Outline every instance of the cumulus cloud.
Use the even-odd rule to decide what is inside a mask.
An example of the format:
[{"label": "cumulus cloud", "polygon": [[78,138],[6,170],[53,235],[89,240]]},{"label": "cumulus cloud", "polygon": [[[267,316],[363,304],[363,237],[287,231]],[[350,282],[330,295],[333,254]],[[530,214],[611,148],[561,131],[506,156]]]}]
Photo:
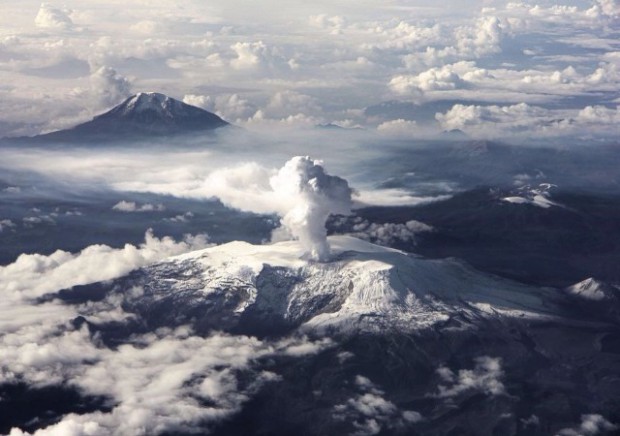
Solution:
[{"label": "cumulus cloud", "polygon": [[372,223],[367,220],[364,220],[358,217],[353,226],[351,235],[380,245],[391,246],[397,243],[414,243],[417,234],[433,231],[432,227],[419,221],[411,220],[405,223]]},{"label": "cumulus cloud", "polygon": [[12,220],[6,219],[2,219],[4,220],[0,220],[0,232],[1,232],[8,229],[12,229],[16,226],[14,222]]},{"label": "cumulus cloud", "polygon": [[153,204],[147,203],[139,205],[137,203],[123,200],[119,202],[112,207],[113,210],[124,212],[143,212],[164,211],[166,207],[162,204]]},{"label": "cumulus cloud", "polygon": [[310,96],[293,91],[287,90],[285,91],[277,92],[271,97],[268,103],[263,109],[266,116],[273,118],[281,118],[299,114],[315,114],[320,113],[321,110],[316,99]]},{"label": "cumulus cloud", "polygon": [[90,76],[90,84],[93,95],[101,108],[116,105],[126,98],[131,95],[131,85],[128,79],[120,75],[112,67],[102,66],[94,71]]},{"label": "cumulus cloud", "polygon": [[[131,343],[124,343],[114,349],[97,346],[84,327],[79,330],[69,329],[62,333],[47,338],[44,346],[37,350],[34,344],[0,343],[0,347],[10,355],[10,362],[3,362],[4,369],[19,374],[28,381],[43,380],[45,375],[54,383],[66,381],[79,388],[84,394],[108,396],[114,400],[114,407],[108,412],[100,411],[78,415],[69,413],[58,423],[37,431],[35,435],[67,434],[70,430],[79,435],[135,434],[139,435],[158,434],[166,432],[191,432],[219,422],[240,410],[243,404],[264,385],[279,379],[278,374],[257,368],[256,360],[266,356],[295,355],[287,351],[292,347],[307,347],[305,355],[318,352],[325,347],[313,345],[306,339],[287,339],[285,345],[261,341],[252,337],[215,334],[204,338],[195,335],[187,328],[161,329],[153,333],[135,336]],[[10,435],[22,435],[29,434],[14,428]]]},{"label": "cumulus cloud", "polygon": [[456,373],[444,366],[437,369],[438,376],[448,385],[440,385],[437,397],[442,398],[453,397],[472,390],[477,390],[489,395],[499,395],[504,393],[505,389],[501,379],[504,374],[501,365],[501,359],[487,356],[483,356],[475,359],[475,367],[471,370],[460,370]]},{"label": "cumulus cloud", "polygon": [[[121,435],[128,434],[145,435],[166,433],[193,432],[199,427],[204,431],[235,413],[265,384],[279,380],[279,375],[259,367],[257,360],[263,358],[297,358],[318,353],[333,345],[328,338],[314,342],[304,337],[289,337],[276,342],[262,341],[251,337],[214,333],[206,337],[197,336],[187,327],[161,328],[153,332],[133,335],[112,349],[103,345],[84,323],[80,328],[66,321],[80,315],[94,323],[113,320],[120,321],[133,315],[124,313],[121,308],[124,296],[140,290],[127,289],[122,292],[108,296],[105,301],[72,306],[63,305],[58,302],[14,304],[0,303],[1,322],[0,351],[4,357],[0,365],[0,382],[9,383],[21,382],[36,387],[65,384],[78,389],[84,395],[106,396],[114,406],[108,411],[96,411],[79,415],[67,414],[57,423],[36,431],[34,435]],[[24,431],[14,427],[10,435],[27,435]],[[5,323],[14,315],[20,316],[11,326]]]},{"label": "cumulus cloud", "polygon": [[600,106],[588,106],[582,109],[560,110],[554,110],[524,103],[506,106],[488,105],[469,105],[457,104],[445,113],[436,113],[436,119],[445,130],[459,129],[475,137],[503,137],[512,136],[531,137],[565,136],[578,134],[586,135],[596,127],[598,137],[616,136],[620,131],[618,127],[620,109]]},{"label": "cumulus cloud", "polygon": [[55,225],[56,221],[48,215],[43,215],[41,216],[35,216],[25,217],[21,220],[25,227],[31,228],[39,224],[44,224]]},{"label": "cumulus cloud", "polygon": [[173,217],[163,219],[166,221],[176,223],[185,223],[192,219],[195,215],[191,212],[185,212],[187,213],[177,215]]},{"label": "cumulus cloud", "polygon": [[382,134],[390,136],[399,137],[411,137],[419,133],[419,129],[417,123],[411,120],[398,119],[387,121],[382,123],[377,126],[377,131]]},{"label": "cumulus cloud", "polygon": [[57,8],[48,3],[42,3],[38,12],[35,18],[35,25],[40,28],[46,29],[65,30],[70,30],[73,26],[73,22],[69,16],[70,12],[62,9]]},{"label": "cumulus cloud", "polygon": [[183,242],[176,242],[171,237],[156,238],[150,230],[145,234],[145,242],[139,246],[127,244],[122,248],[115,249],[105,245],[92,245],[75,254],[59,250],[47,256],[39,254],[22,254],[11,264],[0,267],[0,290],[6,299],[17,301],[35,298],[67,288],[117,278],[137,268],[170,256],[205,247],[207,243],[205,235],[187,236]]},{"label": "cumulus cloud", "polygon": [[385,393],[374,385],[372,381],[364,376],[358,375],[355,380],[355,386],[359,393],[345,402],[334,407],[334,417],[339,420],[351,422],[356,430],[353,434],[363,436],[377,434],[388,429],[404,429],[424,419],[422,415],[414,411],[402,411],[392,402],[384,398]]},{"label": "cumulus cloud", "polygon": [[185,103],[205,109],[215,113],[227,120],[239,122],[246,121],[257,112],[258,107],[238,94],[233,94],[219,95],[215,97],[201,95],[189,94],[184,96],[183,100]]},{"label": "cumulus cloud", "polygon": [[[457,4],[445,9],[412,7],[416,13],[402,14],[394,20],[392,6],[374,0],[354,12],[348,7],[334,7],[320,13],[307,7],[289,8],[276,16],[262,9],[252,23],[247,23],[247,4],[242,15],[231,12],[237,8],[191,4],[181,8],[168,2],[146,11],[138,2],[125,3],[122,17],[108,4],[67,1],[73,12],[60,5],[26,5],[13,0],[4,2],[0,23],[7,36],[0,41],[0,57],[6,76],[4,82],[19,85],[1,90],[0,118],[11,121],[3,130],[31,134],[58,127],[67,127],[92,115],[92,111],[118,103],[126,93],[128,83],[177,95],[211,95],[210,109],[230,120],[263,124],[269,129],[340,119],[343,113],[377,104],[392,97],[386,94],[385,84],[400,97],[430,100],[458,97],[500,105],[511,103],[561,102],[553,96],[578,97],[588,94],[591,106],[608,104],[618,85],[609,81],[613,71],[607,66],[588,82],[568,77],[552,87],[540,81],[522,82],[515,65],[526,65],[545,75],[573,67],[579,77],[604,62],[607,54],[617,51],[613,31],[618,9],[617,0],[597,0],[589,6],[531,4],[518,2],[485,4],[490,7],[465,9]],[[277,93],[288,91],[314,97],[316,107],[268,108],[266,103]],[[494,78],[470,80],[457,71],[448,71],[444,66],[474,60],[496,74]],[[53,31],[77,28],[73,21],[89,31],[72,38],[73,33]],[[43,32],[33,34],[27,30],[35,14]],[[499,56],[504,39],[509,38],[516,49]],[[92,70],[90,79],[75,66],[87,62]],[[373,127],[377,120],[360,117],[355,123]],[[531,35],[544,35],[544,44],[534,47]],[[567,65],[567,46],[575,48],[571,64]],[[114,67],[115,73],[98,71],[102,66]],[[75,94],[74,89],[88,89],[92,91]],[[523,60],[523,51],[534,54]],[[586,52],[579,47],[597,47]],[[57,78],[50,82],[47,71]],[[260,107],[262,114],[252,119]],[[296,36],[282,39],[283,34]]]},{"label": "cumulus cloud", "polygon": [[399,94],[424,93],[431,91],[443,91],[459,89],[467,86],[468,80],[474,77],[474,74],[484,73],[484,70],[477,69],[475,63],[462,61],[457,63],[444,65],[441,67],[435,67],[422,72],[417,75],[401,75],[393,77],[389,84],[390,88],[395,92]]},{"label": "cumulus cloud", "polygon": [[476,20],[475,26],[458,28],[455,33],[455,37],[457,41],[457,49],[465,56],[479,57],[486,55],[500,52],[504,33],[501,22],[497,17],[491,16],[484,16]]},{"label": "cumulus cloud", "polygon": [[563,436],[591,436],[608,433],[618,429],[618,426],[610,422],[601,415],[599,414],[586,414],[581,416],[581,426],[574,428],[569,428],[563,429],[558,432],[558,435]]},{"label": "cumulus cloud", "polygon": [[239,70],[257,68],[263,66],[267,60],[269,53],[267,46],[261,41],[255,42],[238,42],[231,46],[231,47],[236,57],[229,63],[233,68]]},{"label": "cumulus cloud", "polygon": [[311,26],[321,29],[325,30],[332,34],[341,34],[346,24],[346,20],[340,16],[330,16],[326,14],[311,15],[308,21]]},{"label": "cumulus cloud", "polygon": [[617,0],[595,0],[596,5],[600,9],[601,13],[610,17],[616,18],[620,17],[620,2]]}]

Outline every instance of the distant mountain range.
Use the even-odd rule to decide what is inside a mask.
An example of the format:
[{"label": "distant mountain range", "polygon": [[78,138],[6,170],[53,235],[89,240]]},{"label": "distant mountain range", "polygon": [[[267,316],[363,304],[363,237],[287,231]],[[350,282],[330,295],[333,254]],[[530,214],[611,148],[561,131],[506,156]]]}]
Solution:
[{"label": "distant mountain range", "polygon": [[72,128],[53,132],[32,137],[12,138],[13,141],[30,143],[31,142],[73,143],[80,142],[110,142],[143,137],[154,137],[167,136],[195,132],[207,132],[231,125],[220,117],[203,109],[189,105],[160,93],[152,92],[147,92],[134,95],[109,111],[95,117],[90,121],[78,125]]}]

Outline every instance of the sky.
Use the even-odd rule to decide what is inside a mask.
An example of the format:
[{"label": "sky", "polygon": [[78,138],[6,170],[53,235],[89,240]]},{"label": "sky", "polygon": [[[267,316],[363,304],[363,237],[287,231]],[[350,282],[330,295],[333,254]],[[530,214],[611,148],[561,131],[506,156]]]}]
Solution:
[{"label": "sky", "polygon": [[37,1],[4,0],[0,7],[0,137],[38,134],[72,126],[108,109],[136,91],[158,91],[214,112],[233,123],[251,130],[270,130],[280,127],[302,128],[331,122],[346,127],[362,127],[384,135],[404,138],[458,129],[474,138],[571,137],[606,139],[618,137],[620,121],[620,4],[619,0],[514,2],[486,0],[440,2],[391,0],[328,1],[157,1],[139,0],[41,3]]}]

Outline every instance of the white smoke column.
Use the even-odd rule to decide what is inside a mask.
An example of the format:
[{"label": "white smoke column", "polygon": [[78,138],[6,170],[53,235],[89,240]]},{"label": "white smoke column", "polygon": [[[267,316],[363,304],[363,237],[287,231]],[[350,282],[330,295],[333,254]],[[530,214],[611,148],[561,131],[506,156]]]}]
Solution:
[{"label": "white smoke column", "polygon": [[330,214],[350,214],[352,203],[351,199],[352,191],[347,181],[339,177],[326,174],[321,161],[316,161],[307,156],[297,156],[288,161],[270,180],[270,184],[275,194],[281,200],[281,204],[286,206],[286,210],[279,210],[282,216],[281,223],[293,236],[298,239],[312,259],[324,261],[329,259],[330,253],[325,225],[327,219]]}]

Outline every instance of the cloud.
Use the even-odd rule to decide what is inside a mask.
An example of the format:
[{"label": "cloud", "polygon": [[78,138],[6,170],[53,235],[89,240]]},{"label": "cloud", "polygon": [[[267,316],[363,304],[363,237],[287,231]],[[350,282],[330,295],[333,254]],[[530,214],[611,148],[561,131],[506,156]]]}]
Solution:
[{"label": "cloud", "polygon": [[258,107],[237,94],[223,95],[219,95],[215,97],[201,95],[189,94],[184,96],[183,101],[188,104],[208,110],[217,114],[227,120],[235,122],[246,121],[257,112]]},{"label": "cloud", "polygon": [[321,110],[316,99],[310,96],[289,90],[278,92],[271,97],[268,104],[262,109],[266,116],[273,118],[280,118],[298,114],[317,114],[321,112]]},{"label": "cloud", "polygon": [[230,64],[235,70],[251,69],[260,67],[265,65],[269,52],[267,46],[261,41],[256,42],[239,42],[234,44],[230,47],[235,54],[235,58],[231,60]]},{"label": "cloud", "polygon": [[191,212],[185,212],[187,213],[177,215],[173,217],[168,218],[164,218],[164,222],[165,221],[176,223],[185,223],[190,221],[194,216],[195,215]]},{"label": "cloud", "polygon": [[[0,88],[2,131],[8,134],[31,134],[69,126],[89,118],[96,112],[119,102],[133,88],[161,90],[173,96],[198,95],[212,100],[201,105],[234,122],[272,130],[348,118],[345,114],[394,98],[385,86],[399,98],[429,101],[452,98],[487,102],[499,106],[515,103],[539,104],[553,102],[562,107],[558,96],[566,97],[566,105],[587,94],[590,106],[603,106],[613,100],[618,84],[610,81],[614,71],[602,65],[608,54],[618,50],[613,31],[617,13],[617,0],[598,0],[589,6],[478,2],[467,9],[460,3],[447,8],[384,4],[376,0],[365,1],[365,7],[352,8],[348,5],[303,5],[298,3],[266,9],[256,6],[230,7],[219,0],[207,6],[190,3],[182,7],[168,2],[146,11],[139,2],[123,2],[123,14],[119,16],[117,3],[65,1],[66,6],[41,5],[5,0],[0,24],[8,36],[0,41],[0,65],[6,87]],[[473,78],[445,66],[474,60],[490,72],[487,78]],[[270,98],[290,91],[313,99],[310,106],[288,101],[282,107],[269,106]],[[552,85],[544,82],[544,76],[572,67],[577,75]],[[46,32],[31,32],[33,16],[38,14]],[[599,69],[600,83],[584,81],[587,71]],[[373,128],[378,121],[361,115],[354,123]],[[530,71],[542,81],[520,82]],[[502,43],[510,37],[511,50],[502,54]],[[78,66],[90,65],[92,78]],[[598,133],[595,126],[586,126],[592,136]],[[113,69],[115,73],[99,71],[103,66]],[[394,19],[394,7],[404,12]],[[78,24],[83,32],[68,32]],[[387,116],[382,121],[407,117]],[[247,11],[253,10],[251,23]],[[528,68],[520,73],[516,66]]]},{"label": "cloud", "polygon": [[381,245],[387,246],[391,246],[397,243],[414,243],[417,234],[434,231],[432,227],[418,221],[412,220],[402,224],[398,223],[372,223],[358,217],[355,221],[352,230],[351,235],[364,240]]},{"label": "cloud", "polygon": [[620,17],[620,2],[617,0],[595,0],[596,6],[600,9],[601,13],[612,18],[616,18]]},{"label": "cloud", "polygon": [[362,189],[356,190],[354,197],[356,208],[361,208],[369,205],[384,206],[420,205],[448,199],[452,196],[448,195],[428,196],[416,195],[409,190],[396,188],[391,188],[387,189],[374,189],[370,190]]},{"label": "cloud", "polygon": [[14,222],[8,219],[2,219],[4,220],[0,220],[0,232],[2,232],[7,229],[12,229],[16,226]]},{"label": "cloud", "polygon": [[480,57],[485,55],[498,53],[501,52],[501,44],[504,34],[501,22],[497,17],[491,16],[485,16],[478,18],[474,26],[457,28],[455,32],[456,46],[461,54],[468,57]]},{"label": "cloud", "polygon": [[282,198],[287,207],[280,211],[282,215],[281,223],[291,234],[298,239],[311,257],[317,260],[325,260],[329,258],[330,252],[326,237],[326,231],[325,224],[330,214],[349,214],[352,204],[351,197],[352,191],[346,180],[336,176],[328,175],[322,166],[322,162],[313,160],[308,157],[295,157],[287,162],[269,182],[276,196]]},{"label": "cloud", "polygon": [[618,107],[614,108],[599,106],[588,106],[582,109],[560,110],[549,109],[524,103],[507,106],[487,105],[468,105],[456,104],[445,113],[436,113],[436,119],[445,130],[459,129],[474,137],[484,137],[488,138],[513,136],[530,138],[539,137],[580,135],[587,135],[596,128],[598,137],[610,137],[617,136],[619,130],[617,121],[620,119]]},{"label": "cloud", "polygon": [[[95,346],[84,327],[83,329],[64,333],[56,338],[49,338],[43,348],[33,353],[26,344],[9,351],[13,362],[23,361],[26,374],[32,376],[38,371],[49,372],[60,371],[62,377],[85,394],[106,396],[113,399],[115,405],[110,412],[95,412],[78,415],[68,413],[60,422],[33,433],[38,436],[60,434],[70,430],[80,435],[129,434],[143,435],[167,432],[187,432],[219,422],[239,410],[255,391],[265,384],[278,379],[276,374],[252,368],[256,359],[273,354],[272,345],[249,337],[217,334],[204,338],[194,335],[188,329],[166,330],[136,337],[134,343],[122,344],[115,350]],[[15,428],[11,435],[21,435],[25,433]],[[18,373],[21,367],[13,363],[11,368]],[[241,377],[245,377],[250,381],[242,384]]]},{"label": "cloud", "polygon": [[124,200],[119,202],[112,207],[113,210],[124,212],[143,212],[164,211],[165,209],[164,204],[158,204],[154,205],[149,203],[139,205],[134,202],[129,202]]},{"label": "cloud", "polygon": [[618,429],[618,426],[610,422],[601,415],[599,414],[586,414],[581,416],[581,425],[576,428],[569,428],[563,429],[558,432],[558,435],[563,436],[591,436],[608,433]]},{"label": "cloud", "polygon": [[431,91],[443,91],[459,89],[467,86],[468,79],[475,77],[474,74],[485,74],[486,71],[477,68],[475,63],[462,61],[457,63],[445,65],[441,67],[437,67],[426,70],[417,75],[400,75],[392,78],[389,84],[390,88],[395,92],[399,94],[424,93]]},{"label": "cloud", "polygon": [[7,300],[16,301],[35,298],[67,288],[117,278],[139,267],[144,266],[170,256],[205,247],[207,243],[205,235],[187,236],[183,242],[177,242],[168,237],[156,238],[150,230],[145,234],[145,242],[138,247],[128,244],[118,250],[105,245],[92,245],[75,254],[59,250],[47,256],[39,254],[22,254],[11,264],[0,267],[0,289]]},{"label": "cloud", "polygon": [[363,49],[372,51],[378,49],[384,51],[403,51],[426,47],[430,45],[434,45],[443,40],[442,28],[436,24],[431,26],[404,21],[400,21],[396,23],[379,24],[375,23],[365,32],[379,37],[379,41],[372,43],[367,42],[362,45]]},{"label": "cloud", "polygon": [[[313,341],[303,337],[291,337],[272,342],[241,335],[214,333],[205,337],[197,336],[187,327],[157,329],[153,332],[129,336],[112,348],[106,347],[85,323],[80,328],[66,321],[79,315],[94,324],[113,320],[120,321],[133,315],[123,312],[121,307],[126,295],[140,292],[135,289],[123,289],[109,295],[103,302],[93,302],[75,306],[65,306],[56,301],[44,303],[0,303],[1,320],[11,320],[10,314],[20,316],[11,326],[1,321],[0,352],[5,357],[0,364],[0,382],[8,383],[21,382],[33,387],[65,385],[78,389],[82,395],[104,396],[110,399],[111,410],[66,415],[57,423],[36,431],[37,436],[62,434],[91,435],[126,434],[146,435],[153,434],[204,431],[235,413],[264,385],[281,379],[278,375],[260,367],[259,359],[298,358],[318,353],[334,345],[330,339]],[[10,435],[29,434],[15,427]]]},{"label": "cloud", "polygon": [[38,28],[57,30],[70,30],[73,26],[73,22],[69,15],[70,11],[63,10],[55,7],[48,3],[42,3],[38,12],[35,18],[35,24]]},{"label": "cloud", "polygon": [[22,222],[26,228],[31,228],[36,225],[41,224],[56,225],[56,221],[49,215],[42,215],[38,216],[31,216],[22,218]]},{"label": "cloud", "polygon": [[416,122],[408,120],[400,119],[387,121],[382,123],[377,126],[377,130],[379,133],[394,137],[412,137],[419,133],[420,131]]},{"label": "cloud", "polygon": [[501,380],[504,374],[501,368],[501,359],[484,356],[475,359],[476,364],[474,370],[459,370],[457,374],[447,367],[441,367],[436,370],[442,380],[449,385],[440,385],[437,397],[442,398],[446,398],[453,397],[472,390],[480,391],[488,395],[499,395],[504,393],[505,388]]},{"label": "cloud", "polygon": [[424,419],[417,411],[400,411],[394,403],[384,398],[385,393],[374,385],[371,380],[359,374],[355,380],[355,385],[359,393],[345,402],[334,407],[334,419],[351,422],[356,430],[353,434],[361,436],[377,434],[388,429],[404,429]]},{"label": "cloud", "polygon": [[328,31],[329,33],[334,35],[342,33],[343,29],[346,24],[346,20],[341,16],[330,16],[326,14],[319,14],[310,16],[308,21],[311,26],[324,30]]},{"label": "cloud", "polygon": [[100,107],[108,108],[119,103],[131,95],[131,85],[128,79],[120,75],[112,67],[102,66],[93,72],[90,76],[90,82],[91,90],[96,101]]}]

